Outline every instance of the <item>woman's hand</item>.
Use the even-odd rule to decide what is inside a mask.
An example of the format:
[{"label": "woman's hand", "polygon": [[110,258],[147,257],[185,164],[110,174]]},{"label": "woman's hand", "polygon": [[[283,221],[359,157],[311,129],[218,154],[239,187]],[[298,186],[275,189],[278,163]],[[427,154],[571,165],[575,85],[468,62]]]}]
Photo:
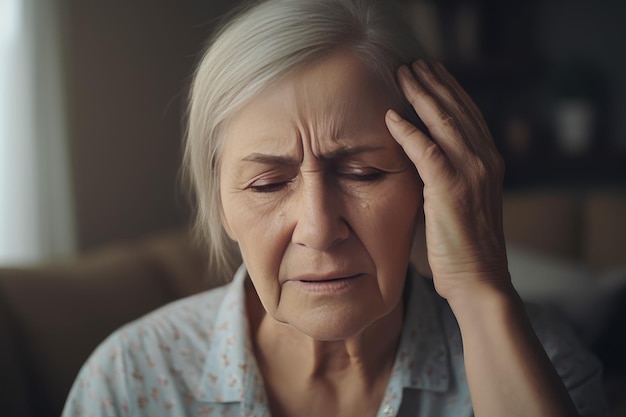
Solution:
[{"label": "woman's hand", "polygon": [[474,103],[441,64],[429,65],[420,60],[410,68],[404,67],[399,70],[399,80],[407,98],[428,129],[423,132],[390,110],[386,116],[388,129],[415,165],[424,183],[423,195],[428,258],[436,289],[441,296],[447,299],[457,319],[462,337],[466,373],[475,416],[523,415],[528,416],[574,416],[578,414],[566,390],[535,335],[520,299],[510,283],[502,226],[502,182],[504,170],[503,162],[494,145],[484,120]]},{"label": "woman's hand", "polygon": [[494,144],[486,124],[479,110],[467,94],[441,64],[428,64],[422,60],[414,62],[412,70],[403,66],[398,72],[399,81],[407,98],[429,131],[425,133],[390,109],[386,118],[388,129],[415,165],[424,185],[423,193],[426,237],[428,259],[438,293],[451,302],[459,294],[467,294],[469,290],[493,286],[499,289],[510,287],[502,225],[502,186],[504,163]]}]

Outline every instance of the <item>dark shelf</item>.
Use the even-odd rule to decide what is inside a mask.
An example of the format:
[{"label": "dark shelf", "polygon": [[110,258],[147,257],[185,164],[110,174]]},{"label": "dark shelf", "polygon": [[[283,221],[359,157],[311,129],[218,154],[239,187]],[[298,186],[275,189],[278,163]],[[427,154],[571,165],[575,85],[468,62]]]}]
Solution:
[{"label": "dark shelf", "polygon": [[507,162],[507,169],[505,177],[505,188],[509,189],[542,186],[555,186],[568,188],[585,187],[626,187],[626,154],[592,154],[573,157],[568,157],[552,153],[547,153],[523,159],[506,158]]}]

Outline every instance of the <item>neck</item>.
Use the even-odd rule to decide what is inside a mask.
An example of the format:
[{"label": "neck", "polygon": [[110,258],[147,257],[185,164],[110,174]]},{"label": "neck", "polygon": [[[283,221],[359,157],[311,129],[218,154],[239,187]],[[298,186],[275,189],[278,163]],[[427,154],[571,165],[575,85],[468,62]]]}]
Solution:
[{"label": "neck", "polygon": [[386,381],[390,373],[399,341],[402,327],[403,305],[402,301],[390,312],[373,323],[361,332],[344,340],[332,341],[322,341],[314,339],[291,326],[277,321],[267,314],[263,308],[253,287],[249,284],[247,294],[251,333],[257,359],[264,373],[275,373],[286,367],[288,372],[299,379],[310,383],[335,381],[338,385],[346,378],[356,378],[367,386],[379,385],[381,378]]}]

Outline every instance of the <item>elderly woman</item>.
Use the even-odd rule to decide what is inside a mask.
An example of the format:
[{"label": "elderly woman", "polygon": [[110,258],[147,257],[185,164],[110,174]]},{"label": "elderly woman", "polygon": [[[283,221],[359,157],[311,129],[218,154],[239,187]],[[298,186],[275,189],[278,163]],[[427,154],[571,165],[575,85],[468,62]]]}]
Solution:
[{"label": "elderly woman", "polygon": [[[604,415],[598,362],[585,353],[566,330],[540,311],[526,310],[510,281],[501,222],[501,186],[504,167],[479,110],[443,66],[422,61],[417,44],[396,12],[383,1],[347,0],[271,0],[257,3],[234,18],[215,37],[196,72],[191,95],[186,162],[197,196],[199,227],[207,239],[214,264],[234,278],[226,286],[173,303],[119,330],[99,347],[81,371],[65,406],[64,416],[513,416]],[[408,266],[415,234],[426,242],[428,265]]]}]

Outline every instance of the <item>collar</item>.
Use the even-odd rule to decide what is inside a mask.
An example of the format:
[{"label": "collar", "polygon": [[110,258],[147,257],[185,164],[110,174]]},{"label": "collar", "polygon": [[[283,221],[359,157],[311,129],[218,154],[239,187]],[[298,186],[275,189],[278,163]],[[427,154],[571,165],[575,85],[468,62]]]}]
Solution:
[{"label": "collar", "polygon": [[392,375],[392,379],[402,380],[402,388],[409,388],[442,392],[448,390],[450,382],[450,365],[448,348],[443,323],[438,306],[441,300],[434,289],[432,280],[420,276],[411,266],[407,278],[407,286],[408,296],[406,304],[402,334]]},{"label": "collar", "polygon": [[[251,408],[266,402],[262,379],[252,349],[245,307],[245,295],[244,284],[247,277],[247,269],[242,265],[238,270],[226,291],[215,316],[207,356],[198,388],[198,399],[207,402],[217,403],[244,402],[244,408]],[[442,321],[439,315],[437,305],[438,296],[433,288],[432,280],[419,276],[414,269],[409,268],[407,287],[408,294],[403,327],[397,356],[394,365],[391,380],[401,384],[403,388],[409,388],[442,392],[448,390],[450,377],[450,365]]]},{"label": "collar", "polygon": [[233,280],[228,286],[220,305],[213,319],[213,327],[210,336],[209,346],[197,394],[202,401],[217,403],[238,402],[244,399],[244,387],[249,387],[261,384],[249,337],[248,322],[245,310],[245,295],[244,284],[247,277],[247,270],[242,264],[235,274]]}]

